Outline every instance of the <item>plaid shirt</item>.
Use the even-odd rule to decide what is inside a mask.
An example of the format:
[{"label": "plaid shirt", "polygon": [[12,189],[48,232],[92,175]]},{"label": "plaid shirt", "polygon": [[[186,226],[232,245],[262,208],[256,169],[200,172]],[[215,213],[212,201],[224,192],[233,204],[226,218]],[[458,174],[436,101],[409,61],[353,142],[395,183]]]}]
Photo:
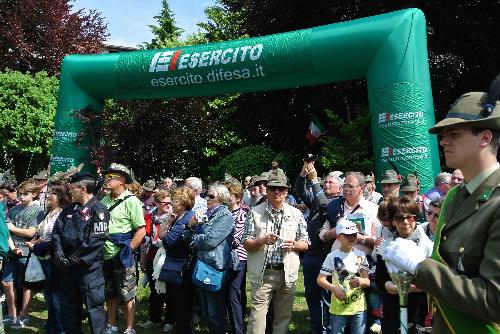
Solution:
[{"label": "plaid shirt", "polygon": [[[283,224],[284,216],[284,212],[283,208],[279,210],[275,210],[269,202],[267,202],[266,212],[269,216],[271,221],[269,233],[280,235],[280,231]],[[282,239],[277,241],[274,245],[267,245],[266,260],[265,264],[283,264],[283,251],[281,247],[283,241]],[[252,214],[248,214],[243,236],[243,242],[249,239],[256,239],[255,228],[255,222]],[[309,243],[309,237],[307,231],[307,225],[302,215],[300,215],[295,241],[305,241]]]}]

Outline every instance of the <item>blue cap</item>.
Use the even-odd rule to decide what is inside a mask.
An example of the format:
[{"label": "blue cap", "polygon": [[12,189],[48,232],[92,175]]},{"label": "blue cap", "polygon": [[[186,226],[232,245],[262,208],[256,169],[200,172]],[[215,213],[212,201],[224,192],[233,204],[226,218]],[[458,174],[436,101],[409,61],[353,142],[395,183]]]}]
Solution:
[{"label": "blue cap", "polygon": [[70,183],[75,183],[84,180],[92,180],[92,182],[95,178],[96,177],[92,174],[88,172],[78,172],[76,173],[70,177],[69,182]]}]

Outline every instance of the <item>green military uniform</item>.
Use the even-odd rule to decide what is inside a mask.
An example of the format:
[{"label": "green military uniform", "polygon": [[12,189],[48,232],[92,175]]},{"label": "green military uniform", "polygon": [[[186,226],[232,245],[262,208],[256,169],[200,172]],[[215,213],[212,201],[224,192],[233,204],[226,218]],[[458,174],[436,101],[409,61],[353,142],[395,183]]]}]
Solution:
[{"label": "green military uniform", "polygon": [[[500,322],[500,170],[496,164],[497,169],[488,177],[465,199],[460,199],[458,195],[443,208],[445,225],[440,234],[439,254],[446,264],[441,263],[432,259],[425,260],[420,266],[415,277],[415,285],[427,292],[442,303],[456,307],[467,314],[489,322]],[[452,333],[438,307],[434,317],[433,333]]]},{"label": "green military uniform", "polygon": [[445,119],[428,130],[432,134],[442,134],[440,144],[444,149],[447,166],[455,168],[460,168],[466,177],[465,183],[450,190],[445,198],[436,230],[434,249],[432,257],[428,259],[412,250],[410,245],[397,240],[383,250],[385,260],[391,262],[401,269],[415,274],[415,285],[430,294],[433,298],[437,307],[434,317],[433,333],[474,334],[500,334],[500,165],[496,160],[498,137],[500,130],[500,74],[492,83],[489,93],[477,92],[470,92],[459,97],[452,106]]},{"label": "green military uniform", "polygon": [[[486,154],[478,158],[488,167],[476,174],[464,185],[455,187],[446,197],[437,228],[433,256],[420,264],[416,273],[415,284],[435,298],[437,309],[434,319],[433,333],[500,333],[500,174],[500,168],[498,163],[491,165],[491,158]],[[491,84],[489,93],[471,92],[463,95],[456,100],[445,118],[428,131],[438,135],[447,128],[461,126],[469,129],[488,130],[492,131],[494,141],[494,131],[500,132],[500,104],[499,100],[500,84],[500,75]],[[471,161],[469,166],[477,166],[477,161]]]}]

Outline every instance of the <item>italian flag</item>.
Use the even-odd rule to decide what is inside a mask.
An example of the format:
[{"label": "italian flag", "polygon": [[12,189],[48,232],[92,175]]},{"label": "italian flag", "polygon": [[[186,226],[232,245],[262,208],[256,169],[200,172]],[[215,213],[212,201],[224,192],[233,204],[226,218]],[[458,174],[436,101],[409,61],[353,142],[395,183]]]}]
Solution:
[{"label": "italian flag", "polygon": [[313,115],[312,118],[309,128],[306,134],[306,138],[311,146],[315,143],[322,134],[324,132],[325,128],[321,122]]}]

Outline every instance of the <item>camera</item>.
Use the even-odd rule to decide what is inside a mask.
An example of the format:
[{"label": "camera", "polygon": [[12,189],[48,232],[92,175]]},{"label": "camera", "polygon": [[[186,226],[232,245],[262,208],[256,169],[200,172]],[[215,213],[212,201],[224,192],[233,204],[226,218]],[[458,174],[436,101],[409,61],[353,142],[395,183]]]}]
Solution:
[{"label": "camera", "polygon": [[305,158],[304,156],[304,161],[307,162],[313,162],[317,160],[317,157],[314,155],[310,153],[308,154],[306,154]]}]

